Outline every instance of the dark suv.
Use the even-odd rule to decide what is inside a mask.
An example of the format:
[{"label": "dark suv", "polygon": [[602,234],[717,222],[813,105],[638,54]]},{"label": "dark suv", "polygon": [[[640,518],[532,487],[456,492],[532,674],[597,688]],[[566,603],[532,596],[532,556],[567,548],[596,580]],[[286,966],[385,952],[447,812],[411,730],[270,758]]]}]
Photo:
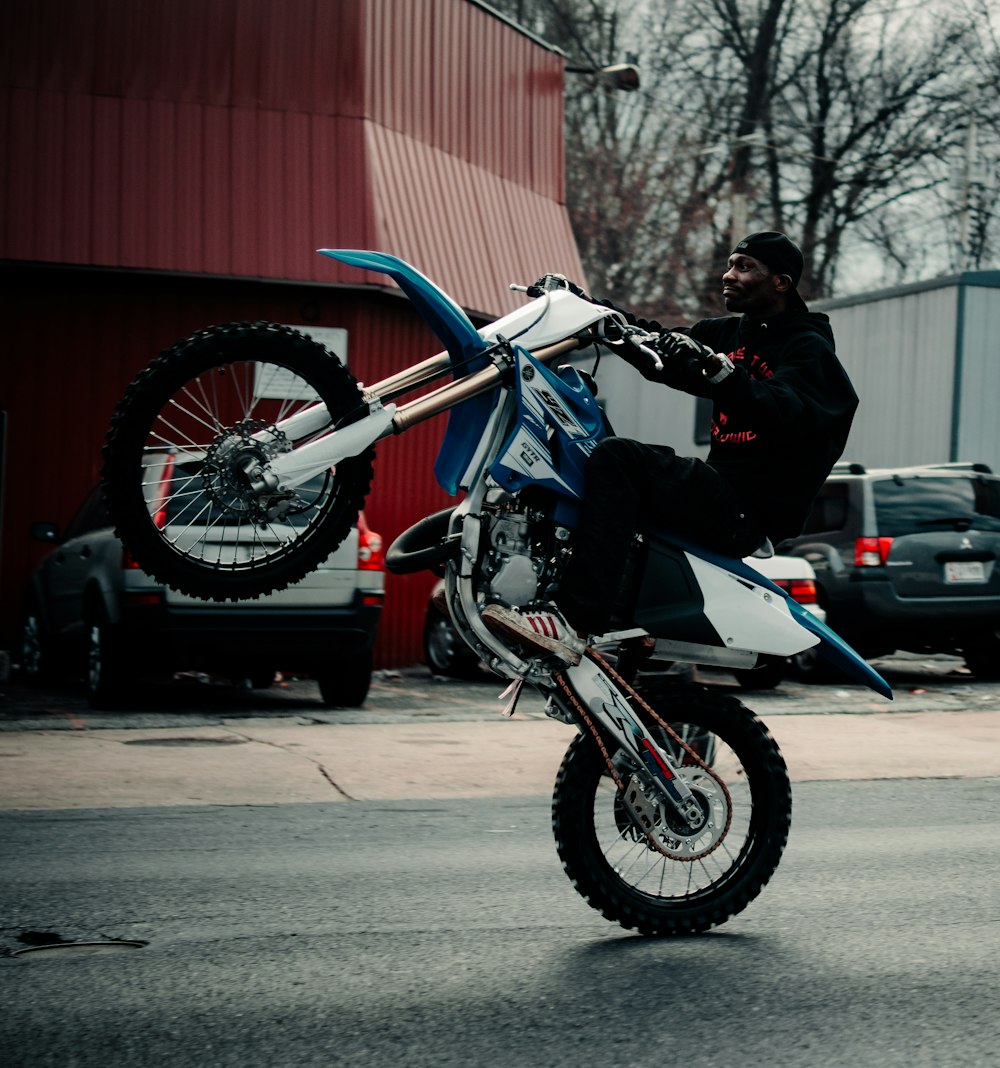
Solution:
[{"label": "dark suv", "polygon": [[[254,600],[217,602],[195,599],[160,584],[137,565],[114,534],[99,489],[92,490],[61,539],[53,522],[33,523],[32,536],[54,546],[32,576],[26,596],[18,658],[22,672],[29,680],[83,675],[94,707],[113,707],[120,703],[140,676],[196,669],[249,681],[254,688],[269,687],[278,670],[311,675],[318,680],[322,700],[326,705],[360,706],[366,698],[372,673],[372,652],[383,601],[384,567],[381,538],[367,527],[363,512],[345,542],[308,576],[285,589]],[[176,506],[185,507],[179,495],[157,505],[156,522],[170,530]],[[188,521],[177,529],[191,537],[194,528]],[[271,525],[268,531],[278,537],[282,530]]]},{"label": "dark suv", "polygon": [[805,557],[814,567],[820,604],[826,609],[828,624],[867,658],[899,651],[960,653],[975,676],[1000,679],[1000,480],[985,464],[961,463],[870,470],[853,463],[837,465],[817,498],[802,535],[781,544],[780,552]]}]

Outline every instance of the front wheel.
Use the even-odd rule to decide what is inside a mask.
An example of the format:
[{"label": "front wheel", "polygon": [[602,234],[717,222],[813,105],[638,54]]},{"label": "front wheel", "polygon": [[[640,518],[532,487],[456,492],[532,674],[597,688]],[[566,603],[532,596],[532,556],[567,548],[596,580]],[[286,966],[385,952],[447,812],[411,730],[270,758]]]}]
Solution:
[{"label": "front wheel", "polygon": [[241,323],[212,327],[174,345],[138,375],[115,410],[104,448],[103,487],[116,532],[143,569],[165,584],[202,599],[231,600],[257,597],[295,582],[311,571],[346,538],[363,504],[372,476],[372,449],[346,459],[294,487],[285,485],[271,467],[274,461],[362,413],[360,387],[340,362],[317,342],[289,328],[271,323]]},{"label": "front wheel", "polygon": [[[788,837],[791,814],[791,792],[785,763],[772,737],[759,719],[735,699],[693,687],[681,686],[646,699],[725,784],[725,791],[662,730],[658,742],[670,752],[692,790],[701,798],[717,823],[707,838],[708,850],[697,848],[668,857],[656,850],[630,816],[597,745],[589,733],[578,736],[569,747],[557,777],[553,802],[553,826],[558,852],[568,876],[587,902],[609,919],[647,935],[676,935],[703,932],[742,911],[760,892],[777,867]],[[656,832],[670,836],[663,811]]]}]

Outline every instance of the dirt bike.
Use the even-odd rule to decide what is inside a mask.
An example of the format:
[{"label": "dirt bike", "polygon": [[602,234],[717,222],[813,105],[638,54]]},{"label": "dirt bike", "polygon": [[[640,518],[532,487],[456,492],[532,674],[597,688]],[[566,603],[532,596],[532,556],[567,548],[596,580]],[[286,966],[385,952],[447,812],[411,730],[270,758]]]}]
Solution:
[{"label": "dirt bike", "polygon": [[[444,344],[444,351],[369,386],[361,386],[331,352],[292,328],[269,323],[215,326],[174,345],[137,376],[115,411],[104,450],[103,483],[116,531],[145,570],[190,595],[212,599],[254,597],[295,581],[323,560],[347,534],[370,487],[374,443],[445,411],[449,418],[434,470],[438,483],[461,502],[414,525],[390,546],[386,567],[400,574],[429,568],[444,576],[447,606],[459,635],[495,672],[511,680],[512,703],[525,682],[545,694],[548,714],[577,728],[555,781],[552,815],[558,854],[577,891],[607,918],[649,935],[702,932],[745,909],[776,871],[790,829],[791,793],[785,762],[764,724],[738,700],[655,669],[663,661],[750,668],[761,655],[788,657],[814,647],[858,681],[891,698],[886,681],[821,622],[746,563],[717,555],[660,529],[638,532],[623,584],[629,627],[593,637],[576,665],[528,651],[484,626],[482,611],[493,602],[527,610],[550,603],[569,552],[588,456],[609,430],[589,371],[559,358],[600,360],[601,352],[631,343],[659,362],[649,336],[625,323],[622,316],[571,291],[557,275],[534,287],[512,286],[534,299],[480,330],[439,287],[403,261],[374,251],[319,250],[344,263],[388,275],[399,285]],[[403,403],[403,396],[436,383],[435,388]]]}]

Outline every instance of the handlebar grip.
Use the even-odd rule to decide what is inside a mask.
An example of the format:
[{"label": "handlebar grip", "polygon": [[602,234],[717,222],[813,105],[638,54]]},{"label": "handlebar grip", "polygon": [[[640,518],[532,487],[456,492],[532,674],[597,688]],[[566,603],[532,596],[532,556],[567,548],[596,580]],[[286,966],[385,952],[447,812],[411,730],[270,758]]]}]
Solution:
[{"label": "handlebar grip", "polygon": [[664,365],[660,356],[654,349],[642,344],[638,345],[639,350],[650,358],[654,368],[658,372],[663,370]]}]

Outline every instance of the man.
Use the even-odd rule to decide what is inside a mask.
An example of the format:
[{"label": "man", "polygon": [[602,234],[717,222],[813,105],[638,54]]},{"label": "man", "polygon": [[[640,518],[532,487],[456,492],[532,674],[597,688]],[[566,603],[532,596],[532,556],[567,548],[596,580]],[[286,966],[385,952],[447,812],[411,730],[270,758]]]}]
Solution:
[{"label": "man", "polygon": [[702,320],[687,329],[664,331],[660,324],[627,319],[660,336],[652,345],[663,357],[661,370],[639,349],[625,342],[620,354],[648,379],[713,401],[711,444],[707,460],[677,456],[673,449],[615,437],[601,441],[588,462],[582,512],[557,600],[559,612],[524,614],[492,604],[482,614],[490,629],[514,639],[535,655],[551,653],[570,663],[577,663],[587,642],[574,635],[599,635],[629,621],[613,618],[619,598],[620,571],[608,564],[625,559],[634,531],[645,525],[667,528],[723,555],[748,556],[769,539],[775,544],[800,532],[812,501],[844,448],[859,399],[836,356],[828,316],[810,312],[796,290],[804,266],[801,251],[783,233],[759,232],[744,238],[733,250],[721,283],[726,310],[742,314]]}]

